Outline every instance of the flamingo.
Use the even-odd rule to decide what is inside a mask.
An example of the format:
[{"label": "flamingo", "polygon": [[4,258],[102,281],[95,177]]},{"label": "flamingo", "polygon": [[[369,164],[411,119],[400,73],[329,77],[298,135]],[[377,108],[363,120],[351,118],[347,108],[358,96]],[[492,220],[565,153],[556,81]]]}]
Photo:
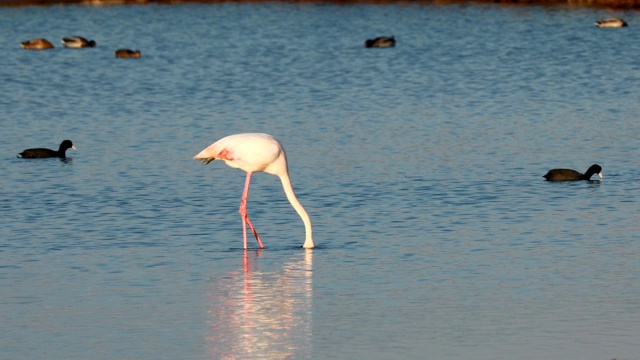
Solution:
[{"label": "flamingo", "polygon": [[303,221],[306,233],[306,237],[302,247],[308,249],[316,247],[312,238],[312,228],[309,216],[298,200],[293,190],[289,176],[286,155],[281,143],[271,135],[260,133],[242,133],[225,137],[217,141],[194,156],[194,160],[202,161],[204,166],[216,159],[224,161],[229,167],[242,169],[247,173],[244,190],[241,201],[239,211],[242,221],[243,231],[244,249],[247,250],[247,224],[252,231],[261,249],[265,247],[248,217],[247,208],[247,202],[251,177],[254,172],[264,172],[278,176],[281,181],[286,197]]}]

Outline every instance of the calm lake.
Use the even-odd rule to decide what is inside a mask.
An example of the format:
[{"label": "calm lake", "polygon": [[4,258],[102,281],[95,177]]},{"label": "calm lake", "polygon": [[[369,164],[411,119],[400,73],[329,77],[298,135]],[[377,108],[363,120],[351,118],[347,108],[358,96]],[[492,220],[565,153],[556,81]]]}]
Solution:
[{"label": "calm lake", "polygon": [[[477,5],[351,5],[275,3],[128,6],[54,6],[0,7],[0,182],[0,359],[571,359],[640,359],[640,167],[640,17],[637,12],[565,7]],[[224,135],[262,131],[276,136],[286,147],[294,190],[312,219],[316,249],[303,251],[304,225],[285,197],[277,176],[259,173],[253,177],[248,209],[266,247],[260,251],[252,237],[245,252],[238,208],[246,174],[219,161],[203,166],[191,157]],[[594,162],[604,167],[604,181],[552,183],[541,178],[550,168],[571,168],[583,172]],[[68,150],[68,159],[21,160],[15,156],[28,147],[56,148],[63,139],[71,139],[78,150]],[[97,48],[64,49],[59,39],[73,34],[97,41]],[[365,49],[363,41],[380,35],[396,36],[395,48]],[[626,19],[629,28],[600,30],[593,22],[612,15]],[[55,44],[55,50],[26,51],[19,42],[43,37]],[[115,49],[140,49],[140,59],[115,59]]]}]

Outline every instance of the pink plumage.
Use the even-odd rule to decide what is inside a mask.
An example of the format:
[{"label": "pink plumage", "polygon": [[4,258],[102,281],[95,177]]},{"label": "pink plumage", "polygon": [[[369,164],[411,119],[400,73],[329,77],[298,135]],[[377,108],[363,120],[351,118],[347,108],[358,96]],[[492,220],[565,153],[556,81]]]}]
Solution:
[{"label": "pink plumage", "polygon": [[278,176],[281,181],[286,197],[302,219],[306,232],[303,248],[314,248],[315,244],[312,238],[312,228],[310,218],[296,197],[290,181],[285,151],[280,142],[271,135],[259,133],[242,133],[228,136],[217,141],[197,154],[193,159],[202,161],[205,165],[214,160],[223,160],[228,166],[240,169],[247,172],[244,189],[239,210],[242,220],[243,230],[244,249],[247,249],[247,242],[246,225],[251,229],[261,249],[265,247],[249,219],[247,211],[247,202],[251,177],[254,172],[264,172]]}]

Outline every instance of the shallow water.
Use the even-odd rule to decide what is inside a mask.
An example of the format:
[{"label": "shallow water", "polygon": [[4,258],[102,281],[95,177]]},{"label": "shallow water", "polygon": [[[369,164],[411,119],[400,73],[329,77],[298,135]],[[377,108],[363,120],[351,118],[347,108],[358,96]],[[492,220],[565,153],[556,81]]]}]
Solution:
[{"label": "shallow water", "polygon": [[[273,358],[634,359],[640,352],[638,201],[640,115],[637,13],[554,7],[277,4],[206,4],[93,7],[71,6],[0,8],[0,79],[2,119],[0,210],[0,359],[140,359]],[[254,175],[248,211],[267,248],[243,252],[238,206],[245,174],[216,161],[203,168],[191,157],[225,134],[256,131],[271,133],[285,143],[294,189],[313,220],[316,250],[301,250],[305,229],[273,175]],[[594,162],[604,167],[604,182],[548,183],[541,177],[549,168],[566,167],[584,171]],[[79,148],[68,152],[71,159],[21,160],[15,154],[29,147],[55,147],[67,137]],[[60,37],[78,34],[98,41],[95,49],[71,50],[58,46]],[[393,49],[363,49],[364,39],[394,34],[399,44]],[[631,24],[627,29],[595,29],[593,21],[606,16],[621,16]],[[57,46],[51,51],[20,50],[20,41],[45,36]],[[115,59],[112,51],[124,47],[142,50],[141,59]]]}]

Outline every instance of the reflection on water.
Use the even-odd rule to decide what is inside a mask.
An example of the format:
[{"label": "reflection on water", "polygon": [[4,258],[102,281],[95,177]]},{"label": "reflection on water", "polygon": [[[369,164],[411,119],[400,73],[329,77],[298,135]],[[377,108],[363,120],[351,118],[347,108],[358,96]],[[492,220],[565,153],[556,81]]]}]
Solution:
[{"label": "reflection on water", "polygon": [[246,358],[266,358],[270,359],[297,358],[307,358],[311,356],[312,280],[312,263],[313,251],[309,250],[293,255],[291,259],[275,271],[261,270],[260,261],[262,251],[244,252],[242,268],[222,275],[211,284],[209,308],[210,320],[210,332],[207,339],[210,354],[213,359]]},{"label": "reflection on water", "polygon": [[[399,5],[321,5],[267,2],[258,4],[87,7],[75,6],[0,8],[0,64],[2,123],[0,174],[0,359],[200,359],[204,358],[439,359],[635,359],[640,352],[640,291],[639,192],[640,126],[640,47],[632,42],[640,36],[640,26],[603,32],[592,24],[603,15],[599,10],[543,7]],[[255,131],[272,133],[285,142],[296,186],[317,232],[313,283],[310,254],[298,248],[301,224],[274,176],[257,176],[252,186],[252,217],[270,245],[262,252],[240,252],[237,208],[242,186],[240,171],[220,165],[205,171],[191,159],[195,152],[226,134]],[[99,41],[94,49],[27,52],[18,45],[27,38],[84,35]],[[602,183],[553,184],[541,178],[550,168],[583,168],[598,162],[607,174]],[[31,161],[15,158],[21,150],[69,138],[79,146],[68,163],[53,160]],[[366,51],[364,39],[393,34],[398,42],[390,51]],[[140,48],[145,55],[138,61],[117,61],[112,52],[120,47]]]}]

